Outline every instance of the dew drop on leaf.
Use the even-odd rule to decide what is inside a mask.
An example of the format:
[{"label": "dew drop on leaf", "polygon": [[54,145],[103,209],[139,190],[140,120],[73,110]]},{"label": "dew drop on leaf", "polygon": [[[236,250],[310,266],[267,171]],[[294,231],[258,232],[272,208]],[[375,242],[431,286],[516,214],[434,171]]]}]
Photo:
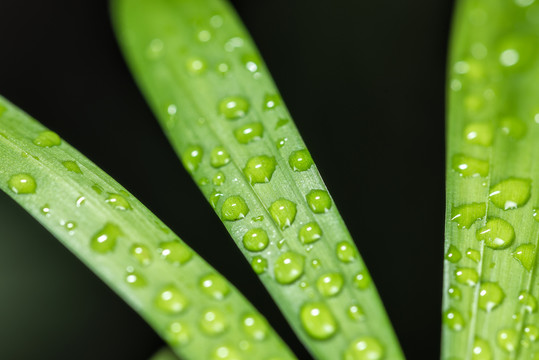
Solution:
[{"label": "dew drop on leaf", "polygon": [[306,149],[296,151],[292,152],[289,158],[289,164],[291,168],[295,171],[299,171],[299,172],[308,170],[314,163],[310,154]]},{"label": "dew drop on leaf", "polygon": [[260,156],[256,156],[249,159],[243,171],[245,175],[251,184],[265,183],[270,181],[274,172],[276,168],[276,161],[274,157],[265,156],[264,154]]},{"label": "dew drop on leaf", "polygon": [[155,299],[155,304],[158,309],[166,313],[171,314],[179,314],[183,312],[187,307],[189,303],[187,298],[180,291],[176,286],[172,285],[167,285],[159,291]]},{"label": "dew drop on leaf", "polygon": [[201,316],[200,322],[200,326],[203,331],[204,332],[209,335],[215,335],[223,333],[227,329],[228,325],[227,319],[225,314],[221,311],[215,308],[211,308],[204,311]]},{"label": "dew drop on leaf", "polygon": [[249,111],[250,105],[248,101],[245,98],[237,96],[232,96],[224,98],[220,101],[218,107],[219,113],[223,115],[227,119],[231,120],[235,120],[244,117],[247,113]]},{"label": "dew drop on leaf", "polygon": [[380,360],[384,358],[385,351],[383,346],[375,337],[362,337],[355,340],[349,345],[344,355],[344,360]]},{"label": "dew drop on leaf", "polygon": [[311,244],[319,240],[322,235],[322,231],[318,223],[314,222],[310,222],[300,228],[298,236],[301,243],[306,245]]},{"label": "dew drop on leaf", "polygon": [[226,199],[223,204],[221,210],[221,219],[228,221],[236,221],[244,218],[248,213],[249,209],[244,199],[240,196],[236,195],[237,196],[231,196]]},{"label": "dew drop on leaf", "polygon": [[314,213],[319,214],[326,213],[330,209],[332,205],[332,201],[327,191],[323,190],[311,190],[306,196],[307,203],[310,208]]},{"label": "dew drop on leaf", "polygon": [[341,290],[344,283],[344,277],[339,273],[329,273],[323,275],[319,277],[316,283],[317,288],[320,294],[326,297],[331,297],[337,295]]},{"label": "dew drop on leaf", "polygon": [[269,242],[269,238],[265,230],[258,228],[248,230],[243,237],[243,244],[245,248],[249,251],[254,252],[262,251],[268,246]]},{"label": "dew drop on leaf", "polygon": [[497,207],[506,210],[518,208],[526,204],[530,197],[531,191],[531,180],[527,179],[513,178],[509,178],[493,186],[490,191],[489,198],[492,203]]},{"label": "dew drop on leaf", "polygon": [[31,175],[27,174],[17,174],[12,176],[8,182],[9,187],[14,193],[19,194],[31,194],[35,193],[37,186],[35,179]]},{"label": "dew drop on leaf", "polygon": [[310,302],[302,305],[300,312],[300,318],[303,328],[307,333],[311,337],[318,340],[324,340],[333,336],[338,331],[338,324],[327,305],[321,302]]},{"label": "dew drop on leaf", "polygon": [[305,261],[303,256],[299,254],[292,252],[285,252],[279,256],[275,262],[273,269],[275,278],[278,283],[283,284],[290,284],[294,282],[302,276],[304,271],[304,263]]},{"label": "dew drop on leaf", "polygon": [[61,144],[61,140],[59,136],[54,132],[50,131],[44,131],[39,134],[33,141],[34,144],[41,147],[49,147],[58,146]]},{"label": "dew drop on leaf", "polygon": [[492,218],[487,221],[485,226],[477,230],[476,235],[477,240],[481,241],[485,241],[486,246],[495,250],[499,250],[504,249],[510,246],[513,242],[515,238],[515,234],[513,226],[506,221],[502,219],[498,218]]},{"label": "dew drop on leaf", "polygon": [[91,238],[90,245],[91,249],[99,253],[106,253],[111,251],[115,248],[117,240],[122,234],[122,232],[118,226],[114,224],[109,222]]},{"label": "dew drop on leaf", "polygon": [[282,198],[273,202],[269,208],[270,214],[277,225],[282,229],[288,227],[294,222],[296,215],[297,211],[296,204],[289,200]]},{"label": "dew drop on leaf", "polygon": [[225,298],[229,293],[230,289],[225,279],[221,275],[216,273],[212,273],[205,276],[200,279],[199,284],[200,288],[204,294],[212,298],[217,300],[221,300]]}]

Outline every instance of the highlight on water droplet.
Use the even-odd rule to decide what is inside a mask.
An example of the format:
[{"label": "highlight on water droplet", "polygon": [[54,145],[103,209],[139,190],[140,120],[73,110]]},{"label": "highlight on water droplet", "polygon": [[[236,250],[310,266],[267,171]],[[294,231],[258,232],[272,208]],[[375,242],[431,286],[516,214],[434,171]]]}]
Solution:
[{"label": "highlight on water droplet", "polygon": [[9,187],[14,193],[19,194],[31,194],[35,193],[37,186],[35,179],[31,175],[22,173],[23,174],[17,174],[12,176],[8,182]]},{"label": "highlight on water droplet", "polygon": [[207,67],[206,62],[201,58],[197,57],[193,57],[193,58],[188,59],[186,63],[187,70],[191,73],[195,75],[199,75],[205,72],[205,71]]},{"label": "highlight on water droplet", "polygon": [[181,159],[186,169],[191,173],[197,170],[202,160],[203,154],[203,150],[200,146],[196,145],[188,146],[182,154]]},{"label": "highlight on water droplet", "polygon": [[131,206],[125,197],[119,194],[111,193],[110,192],[105,202],[106,202],[114,208],[121,211],[130,210]]},{"label": "highlight on water droplet", "polygon": [[217,186],[221,186],[226,180],[226,177],[224,173],[220,171],[213,176],[212,181],[213,185]]},{"label": "highlight on water droplet", "polygon": [[450,245],[448,250],[445,256],[445,259],[452,263],[457,263],[462,257],[461,253],[456,246],[452,245]]},{"label": "highlight on water droplet", "polygon": [[226,281],[220,274],[216,273],[210,273],[200,279],[199,284],[200,288],[204,294],[212,298],[217,300],[221,300],[225,298],[229,293],[230,289]]},{"label": "highlight on water droplet", "polygon": [[263,137],[264,129],[263,125],[258,122],[254,122],[239,127],[234,130],[234,135],[237,141],[241,144],[247,144],[253,141],[259,140]]},{"label": "highlight on water droplet", "polygon": [[130,285],[134,287],[144,287],[147,283],[144,277],[131,266],[130,266],[126,268],[127,273],[125,277],[125,281]]},{"label": "highlight on water droplet", "polygon": [[282,230],[290,226],[294,222],[297,212],[296,204],[289,200],[281,198],[271,204],[269,208],[270,214],[275,222]]},{"label": "highlight on water droplet", "polygon": [[299,254],[292,252],[285,252],[278,257],[274,264],[273,270],[276,281],[281,284],[290,284],[294,282],[302,276],[304,272],[304,264],[305,260],[303,256]]},{"label": "highlight on water droplet", "polygon": [[157,308],[162,311],[169,314],[179,314],[183,312],[187,307],[189,303],[188,299],[183,294],[175,285],[170,284],[161,289],[158,293],[154,301]]},{"label": "highlight on water droplet", "polygon": [[170,323],[167,329],[166,336],[167,340],[173,345],[184,345],[188,344],[191,339],[191,332],[188,326],[179,321],[175,321]]},{"label": "highlight on water droplet", "polygon": [[499,284],[494,282],[484,282],[480,284],[479,294],[478,305],[480,309],[490,312],[501,304],[505,298],[505,294]]},{"label": "highlight on water droplet", "polygon": [[51,214],[51,210],[50,205],[46,204],[41,208],[41,213],[46,216],[49,217]]},{"label": "highlight on water droplet", "polygon": [[476,270],[472,268],[457,268],[454,273],[455,274],[455,278],[458,283],[469,286],[473,286],[478,283],[479,277],[479,276]]},{"label": "highlight on water droplet", "polygon": [[267,337],[269,330],[269,326],[266,320],[261,315],[254,313],[250,313],[242,316],[242,327],[244,332],[252,339],[258,341],[262,341]]},{"label": "highlight on water droplet", "polygon": [[451,285],[448,289],[447,291],[450,298],[456,300],[460,300],[462,296],[462,294],[460,290],[457,286],[453,285]]},{"label": "highlight on water droplet", "polygon": [[314,163],[310,154],[306,149],[301,149],[303,150],[298,150],[291,153],[289,157],[289,164],[292,170],[302,172],[300,171],[305,171],[309,169]]},{"label": "highlight on water droplet", "polygon": [[353,341],[348,347],[344,355],[344,360],[381,360],[384,358],[385,352],[383,345],[374,337],[364,336],[366,337],[361,337]]},{"label": "highlight on water droplet", "polygon": [[41,147],[48,147],[59,146],[61,143],[61,139],[55,132],[49,131],[44,131],[39,134],[33,141],[34,144]]},{"label": "highlight on water droplet", "polygon": [[266,259],[261,256],[254,256],[251,262],[251,266],[254,272],[259,275],[265,272],[268,266],[268,263]]},{"label": "highlight on water droplet", "polygon": [[509,353],[516,351],[518,346],[519,340],[519,334],[515,330],[511,329],[503,329],[498,331],[496,336],[497,344],[501,349]]},{"label": "highlight on water droplet", "polygon": [[249,209],[246,203],[242,197],[238,195],[234,196],[231,196],[226,199],[223,204],[221,210],[221,219],[229,221],[236,221],[244,218],[248,213]]},{"label": "highlight on water droplet", "polygon": [[344,283],[344,277],[339,273],[328,273],[319,277],[316,283],[317,288],[320,294],[326,297],[331,297],[337,295],[341,290]]},{"label": "highlight on water droplet", "polygon": [[330,339],[338,330],[338,324],[330,310],[326,304],[321,302],[308,302],[301,307],[300,314],[300,318],[303,328],[309,336],[315,339],[320,340]]},{"label": "highlight on water droplet", "polygon": [[356,287],[361,290],[364,290],[368,288],[372,282],[370,274],[365,270],[363,270],[356,274],[353,278],[353,282]]},{"label": "highlight on water droplet", "polygon": [[337,257],[340,261],[345,263],[349,263],[355,260],[357,256],[357,252],[354,245],[352,243],[345,241],[341,241],[343,242],[339,242],[336,246],[336,253]]},{"label": "highlight on water droplet", "polygon": [[243,239],[243,244],[245,248],[249,251],[254,252],[258,252],[264,250],[268,246],[269,242],[269,238],[266,231],[260,228],[254,228],[249,230],[244,234]]},{"label": "highlight on water droplet", "polygon": [[486,177],[489,172],[489,163],[486,161],[478,159],[462,154],[455,154],[452,159],[452,169],[464,177],[473,177],[477,176]]},{"label": "highlight on water droplet", "polygon": [[523,267],[528,271],[531,271],[535,264],[536,258],[536,249],[534,244],[523,244],[518,246],[512,254],[515,259],[520,262]]},{"label": "highlight on water droplet", "polygon": [[269,94],[264,97],[263,106],[263,110],[266,111],[274,109],[279,105],[281,104],[281,100],[278,94],[273,94],[269,95]]},{"label": "highlight on water droplet", "polygon": [[486,203],[472,203],[470,204],[465,204],[457,207],[453,207],[451,211],[451,221],[455,222],[459,228],[470,228],[475,221],[479,220],[486,215]]},{"label": "highlight on water droplet", "polygon": [[363,309],[360,305],[356,304],[355,304],[348,306],[347,313],[348,317],[352,320],[357,321],[361,321],[365,319],[365,313]]},{"label": "highlight on water droplet", "polygon": [[322,235],[322,231],[317,222],[311,222],[306,224],[300,228],[298,236],[301,243],[305,245],[311,244],[319,240]]},{"label": "highlight on water droplet", "polygon": [[130,249],[129,252],[137,261],[140,265],[145,266],[147,266],[151,264],[152,260],[152,254],[150,250],[146,245],[142,244],[133,244]]},{"label": "highlight on water droplet", "polygon": [[288,140],[288,138],[284,137],[282,138],[281,138],[276,141],[276,145],[277,149],[280,149],[285,146],[285,145]]},{"label": "highlight on water droplet", "polygon": [[491,348],[489,344],[486,340],[476,337],[473,344],[472,351],[472,360],[492,360],[493,357]]},{"label": "highlight on water droplet", "polygon": [[90,245],[91,249],[99,253],[106,253],[114,250],[118,237],[122,236],[122,232],[118,226],[109,222],[104,225],[104,227],[100,230],[92,237],[90,241]]},{"label": "highlight on water droplet", "polygon": [[181,265],[186,263],[192,258],[193,252],[187,245],[178,239],[171,241],[161,242],[158,249],[162,257],[168,262],[174,265]]},{"label": "highlight on water droplet", "polygon": [[220,198],[224,196],[224,194],[216,190],[215,190],[210,194],[209,199],[210,205],[215,209]]},{"label": "highlight on water droplet", "polygon": [[228,325],[227,319],[225,314],[221,310],[214,308],[210,308],[203,312],[199,323],[201,328],[206,334],[211,335],[217,335],[223,333],[226,329]]},{"label": "highlight on water droplet", "polygon": [[468,248],[466,252],[466,256],[473,261],[477,263],[481,260],[481,255],[480,251],[474,249]]},{"label": "highlight on water droplet", "polygon": [[231,346],[227,345],[222,345],[213,350],[211,357],[211,360],[243,360],[243,358],[235,348]]},{"label": "highlight on water droplet", "polygon": [[212,151],[210,155],[210,165],[215,168],[218,168],[226,165],[229,163],[231,159],[229,154],[224,147],[220,146],[216,146]]},{"label": "highlight on water droplet", "polygon": [[317,214],[321,214],[326,212],[330,209],[332,205],[332,201],[327,191],[323,190],[311,190],[306,196],[306,200],[310,208],[313,212]]},{"label": "highlight on water droplet", "polygon": [[499,218],[492,218],[487,221],[485,226],[477,230],[476,235],[477,240],[481,241],[485,241],[486,246],[495,250],[501,250],[506,248],[510,246],[513,242],[515,238],[515,233],[513,228],[511,224],[504,220]]},{"label": "highlight on water droplet", "polygon": [[525,122],[515,117],[505,117],[499,121],[499,126],[502,133],[516,140],[518,140],[522,138],[526,135],[527,131],[527,127]]},{"label": "highlight on water droplet", "polygon": [[243,171],[245,175],[251,184],[266,183],[270,181],[274,172],[276,168],[276,161],[274,157],[270,157],[265,155],[256,156],[249,159]]},{"label": "highlight on water droplet", "polygon": [[457,309],[453,308],[449,308],[443,312],[442,322],[445,325],[450,329],[454,331],[461,331],[465,326],[465,322],[464,318],[460,312]]},{"label": "highlight on water droplet", "polygon": [[218,107],[219,113],[223,115],[227,119],[231,120],[235,120],[245,116],[249,110],[250,106],[249,102],[245,98],[238,96],[232,96],[224,98],[220,101]]},{"label": "highlight on water droplet", "polygon": [[487,147],[492,145],[494,135],[493,126],[489,123],[471,123],[466,126],[464,132],[464,136],[467,142],[471,144],[484,146]]},{"label": "highlight on water droplet", "polygon": [[531,193],[531,180],[518,178],[509,178],[494,185],[490,191],[489,198],[492,203],[499,208],[506,210],[518,208],[526,204],[530,197]]},{"label": "highlight on water droplet", "polygon": [[76,161],[72,161],[68,160],[69,161],[63,161],[62,164],[68,171],[73,172],[78,174],[82,174],[82,172]]},{"label": "highlight on water droplet", "polygon": [[537,309],[537,300],[535,296],[530,293],[526,291],[521,291],[519,294],[518,299],[519,303],[523,306],[526,311],[530,313],[535,313]]}]

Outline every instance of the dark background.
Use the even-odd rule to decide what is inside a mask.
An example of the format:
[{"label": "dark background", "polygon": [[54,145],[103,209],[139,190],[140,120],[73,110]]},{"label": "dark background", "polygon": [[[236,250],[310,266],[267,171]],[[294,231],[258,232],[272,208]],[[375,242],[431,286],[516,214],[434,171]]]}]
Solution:
[{"label": "dark background", "polygon": [[[409,359],[436,359],[439,355],[444,197],[444,79],[447,42],[452,0],[304,1],[277,0],[261,1],[238,0],[234,2],[261,52],[373,276]],[[176,158],[130,76],[116,44],[109,21],[107,2],[94,0],[0,0],[0,93],[54,130],[122,184],[243,291],[268,318],[303,360],[308,358],[245,261]],[[0,359],[147,359],[163,343],[141,319],[36,222],[3,193],[0,197]],[[176,185],[164,193],[157,179],[166,177]],[[208,251],[208,243],[223,245],[217,252]],[[193,205],[187,208],[174,206],[181,199]]]}]

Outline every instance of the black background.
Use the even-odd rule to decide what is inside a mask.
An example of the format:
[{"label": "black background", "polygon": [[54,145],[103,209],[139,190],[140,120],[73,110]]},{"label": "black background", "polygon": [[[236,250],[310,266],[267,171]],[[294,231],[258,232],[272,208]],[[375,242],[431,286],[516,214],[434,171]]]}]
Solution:
[{"label": "black background", "polygon": [[[452,6],[452,0],[304,1],[237,1],[233,2],[255,40],[371,272],[409,359],[435,359],[439,353],[444,203],[444,86],[446,49]],[[128,73],[113,36],[106,1],[88,0],[0,0],[0,93],[48,126],[114,177],[245,293],[267,317],[302,359],[309,359],[220,223],[181,166]],[[142,320],[35,221],[5,195],[0,194],[0,359],[147,359],[163,343]],[[158,185],[164,176],[175,186],[165,190]],[[180,201],[190,202],[190,207],[175,206]]]}]

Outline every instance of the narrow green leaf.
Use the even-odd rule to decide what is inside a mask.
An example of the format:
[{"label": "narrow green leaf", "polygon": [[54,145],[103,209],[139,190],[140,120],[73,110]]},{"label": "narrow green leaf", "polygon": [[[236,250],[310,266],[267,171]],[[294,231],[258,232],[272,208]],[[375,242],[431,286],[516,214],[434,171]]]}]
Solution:
[{"label": "narrow green leaf", "polygon": [[460,0],[456,9],[452,35],[448,85],[448,124],[446,245],[443,306],[443,343],[442,358],[447,359],[539,359],[539,322],[536,299],[538,295],[536,253],[539,237],[539,220],[534,209],[539,206],[539,56],[539,4],[526,0]]},{"label": "narrow green leaf", "polygon": [[113,2],[113,16],[118,36],[132,71],[180,158],[228,230],[303,342],[316,357],[327,359],[402,359],[401,351],[375,288],[351,237],[255,46],[234,12],[226,2],[215,0],[122,0]]},{"label": "narrow green leaf", "polygon": [[66,143],[55,133],[48,130],[0,96],[0,187],[34,217],[99,276],[145,319],[169,344],[174,351],[186,359],[235,359],[239,358],[264,359],[269,356],[291,359],[295,358],[266,321],[240,293],[127,191],[90,161]]}]

